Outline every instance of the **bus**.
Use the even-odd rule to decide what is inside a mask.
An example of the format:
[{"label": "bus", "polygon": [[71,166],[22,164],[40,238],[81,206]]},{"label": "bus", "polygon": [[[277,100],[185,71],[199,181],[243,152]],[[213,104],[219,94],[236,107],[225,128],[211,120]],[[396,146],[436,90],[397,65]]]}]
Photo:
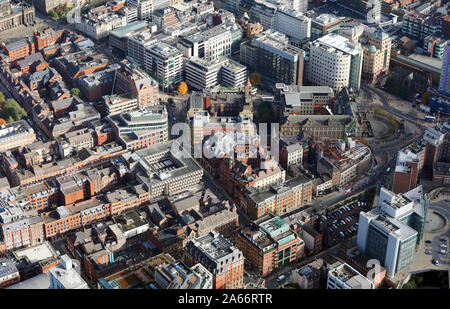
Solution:
[{"label": "bus", "polygon": [[274,97],[272,96],[261,96],[261,100],[264,102],[272,102],[274,99]]},{"label": "bus", "polygon": [[425,116],[424,119],[425,121],[430,122],[436,122],[436,117],[430,116]]}]

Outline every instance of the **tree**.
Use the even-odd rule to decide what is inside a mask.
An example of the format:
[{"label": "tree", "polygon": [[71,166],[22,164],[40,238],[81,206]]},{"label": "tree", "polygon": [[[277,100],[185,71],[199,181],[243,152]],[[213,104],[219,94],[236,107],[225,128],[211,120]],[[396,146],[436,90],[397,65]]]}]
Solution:
[{"label": "tree", "polygon": [[422,97],[421,103],[425,105],[428,105],[428,102],[430,94],[428,91],[424,93]]},{"label": "tree", "polygon": [[10,117],[9,115],[8,119],[8,123],[10,123],[14,122],[14,120],[11,115]]},{"label": "tree", "polygon": [[254,72],[250,74],[250,81],[253,86],[256,86],[260,84],[261,82],[261,76],[258,72]]},{"label": "tree", "polygon": [[5,96],[4,95],[0,90],[0,103],[5,101]]},{"label": "tree", "polygon": [[384,88],[389,91],[393,91],[397,86],[397,83],[395,79],[393,79],[395,78],[391,76],[389,77],[388,77],[384,85]]},{"label": "tree", "polygon": [[188,86],[187,85],[183,80],[179,85],[177,89],[179,93],[183,95],[187,93],[188,89]]},{"label": "tree", "polygon": [[56,19],[58,19],[59,16],[58,16],[57,12],[53,11],[55,10],[50,10],[49,12],[48,10],[48,14],[51,18]]},{"label": "tree", "polygon": [[403,285],[403,289],[416,289],[417,287],[416,282],[415,284],[414,280],[410,280],[410,281]]},{"label": "tree", "polygon": [[76,88],[72,88],[71,91],[70,91],[73,96],[75,96],[80,97],[80,93],[81,93],[80,89]]},{"label": "tree", "polygon": [[27,115],[26,111],[13,99],[11,98],[1,103],[2,111],[4,116],[8,117],[8,119],[12,118],[14,120],[12,121],[17,121],[27,116]]},{"label": "tree", "polygon": [[5,123],[6,125],[6,121],[2,118],[0,118],[0,126],[4,125]]},{"label": "tree", "polygon": [[168,98],[168,103],[171,105],[175,104],[174,103],[174,99],[172,98]]},{"label": "tree", "polygon": [[48,94],[48,92],[46,88],[42,88],[39,90],[39,94],[41,98],[46,98]]}]

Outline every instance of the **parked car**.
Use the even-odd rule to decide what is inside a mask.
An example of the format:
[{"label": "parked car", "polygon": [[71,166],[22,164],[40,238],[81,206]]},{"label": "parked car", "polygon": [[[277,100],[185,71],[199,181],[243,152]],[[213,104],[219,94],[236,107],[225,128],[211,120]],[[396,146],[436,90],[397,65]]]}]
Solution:
[{"label": "parked car", "polygon": [[440,247],[443,248],[447,248],[447,245],[445,244],[441,244]]},{"label": "parked car", "polygon": [[430,244],[433,242],[430,240],[426,240],[425,243]]},{"label": "parked car", "polygon": [[432,254],[432,251],[428,249],[429,250],[425,250],[425,254],[430,255]]},{"label": "parked car", "polygon": [[283,280],[287,277],[284,275],[279,276],[276,280],[278,282],[284,281]]},{"label": "parked car", "polygon": [[439,265],[439,261],[435,259],[434,260],[433,258],[432,263],[437,266]]},{"label": "parked car", "polygon": [[445,250],[440,250],[441,255],[442,254],[446,254],[448,252]]},{"label": "parked car", "polygon": [[445,238],[440,238],[440,241],[447,241],[447,239]]}]

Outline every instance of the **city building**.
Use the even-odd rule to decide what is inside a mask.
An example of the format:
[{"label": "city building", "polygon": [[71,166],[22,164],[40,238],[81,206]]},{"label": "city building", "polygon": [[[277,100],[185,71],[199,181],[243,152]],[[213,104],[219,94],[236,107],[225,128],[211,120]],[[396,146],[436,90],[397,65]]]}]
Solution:
[{"label": "city building", "polygon": [[37,0],[33,2],[35,9],[44,14],[47,14],[50,10],[54,9],[59,6],[63,5],[66,1],[64,0]]},{"label": "city building", "polygon": [[214,60],[208,61],[197,57],[193,57],[185,63],[185,80],[188,85],[197,90],[202,90],[215,87],[219,85],[222,85],[229,88],[236,88],[244,86],[247,81],[247,74],[246,67],[236,62],[224,57],[220,57]]},{"label": "city building", "polygon": [[158,83],[162,89],[173,89],[181,82],[184,71],[183,66],[183,54],[176,48],[164,42],[160,42],[153,45],[146,46],[144,55],[145,69]]},{"label": "city building", "polygon": [[372,162],[372,154],[370,148],[361,140],[354,140],[351,138],[346,138],[346,141],[343,140],[323,139],[317,142],[316,148],[316,152],[318,160],[317,169],[320,174],[327,174],[332,176],[332,186],[343,186],[347,184],[356,177],[365,173],[370,169]]},{"label": "city building", "polygon": [[[134,150],[164,143],[169,139],[168,126],[168,117],[166,109],[164,106],[155,106],[142,110],[134,110],[127,112],[121,112],[115,113],[107,118],[110,123],[115,135],[116,139],[122,142],[126,147],[126,149]],[[124,103],[127,109],[130,107],[128,103]],[[127,98],[124,102],[130,102]],[[136,99],[132,99],[136,105]]]},{"label": "city building", "polygon": [[10,30],[16,28],[20,26],[31,26],[35,21],[35,8],[26,3],[18,2],[13,2],[16,4],[12,5],[10,0],[2,0],[0,3],[0,33],[4,31]]},{"label": "city building", "polygon": [[297,10],[284,7],[279,7],[276,14],[275,30],[287,35],[290,39],[290,44],[298,46],[306,40],[308,40],[311,36],[311,18],[306,16],[302,12]]},{"label": "city building", "polygon": [[181,25],[180,21],[177,16],[176,11],[175,9],[171,7],[166,7],[168,8],[162,8],[154,11],[152,17],[152,23],[155,23],[158,28],[158,30],[163,30],[167,28],[176,27],[180,26]]},{"label": "city building", "polygon": [[311,202],[312,198],[312,181],[303,175],[300,175],[296,177],[279,184],[274,184],[261,189],[257,189],[254,187],[247,187],[243,195],[241,206],[243,209],[251,218],[256,219],[260,218],[270,213],[279,216],[283,215]]},{"label": "city building", "polygon": [[26,57],[35,52],[34,44],[33,43],[30,39],[25,38],[15,41],[14,41],[8,44],[4,45],[4,48],[5,52],[9,59],[9,62],[12,63],[17,60],[19,60]]},{"label": "city building", "polygon": [[426,36],[423,41],[423,49],[426,54],[426,55],[440,59],[443,59],[445,48],[448,44],[448,40],[442,37],[438,37],[432,35]]},{"label": "city building", "polygon": [[217,232],[213,231],[204,236],[188,242],[185,247],[184,258],[187,265],[193,265],[199,263],[203,265],[213,276],[213,289],[233,289],[242,288],[243,284],[244,270],[244,257],[243,253]]},{"label": "city building", "polygon": [[17,148],[25,146],[30,144],[36,141],[36,137],[35,132],[31,126],[24,120],[21,120],[3,125],[0,129],[0,152]]},{"label": "city building", "polygon": [[344,0],[340,1],[336,1],[337,5],[342,6],[356,13],[365,19],[369,23],[375,23],[381,21],[381,0]]},{"label": "city building", "polygon": [[114,13],[111,9],[104,6],[100,6],[100,7],[92,9],[86,15],[82,16],[80,23],[76,23],[76,29],[93,39],[97,41],[108,37],[110,31],[127,25],[127,17],[119,15]]},{"label": "city building", "polygon": [[425,161],[426,149],[425,145],[421,144],[414,144],[409,146],[405,149],[398,152],[396,164],[394,173],[393,188],[393,193],[405,193],[415,188],[419,179],[418,177],[423,168]]},{"label": "city building", "polygon": [[111,93],[113,89],[113,84],[116,74],[116,73],[119,68],[119,64],[111,64],[104,69],[93,73],[81,76],[77,81],[77,85],[81,92],[84,98],[89,101],[97,101],[101,100],[102,96],[106,95]]},{"label": "city building", "polygon": [[124,56],[128,55],[128,38],[133,35],[140,32],[145,31],[148,27],[146,21],[132,21],[134,22],[127,21],[127,25],[110,31],[109,36],[109,42],[113,52],[119,52]]},{"label": "city building", "polygon": [[341,19],[335,15],[329,14],[322,14],[311,20],[311,41],[314,41],[321,37],[331,33],[339,34],[341,23]]},{"label": "city building", "polygon": [[231,55],[231,49],[232,41],[230,28],[223,24],[186,36],[182,36],[177,43],[177,47],[183,54],[186,58],[197,57],[207,60],[205,61],[212,61],[222,56],[229,58]]},{"label": "city building", "polygon": [[255,71],[274,82],[278,82],[290,85],[303,85],[303,70],[305,54],[303,50],[289,44],[288,39],[285,35],[279,32],[269,30],[255,36],[251,41],[241,42],[240,57],[240,62],[246,65],[250,70]]},{"label": "city building", "polygon": [[378,260],[382,266],[386,267],[386,276],[392,278],[398,273],[408,268],[414,262],[415,250],[416,246],[423,237],[423,233],[429,201],[428,194],[423,192],[422,186],[420,186],[404,194],[396,194],[382,187],[380,191],[378,206],[368,212],[361,212],[358,227],[357,244],[358,250]]},{"label": "city building", "polygon": [[55,267],[49,270],[50,280],[50,289],[89,289],[88,285],[83,279],[79,273],[73,268],[73,263],[68,255],[64,255],[60,257],[61,263]]},{"label": "city building", "polygon": [[142,66],[144,66],[145,59],[146,47],[156,43],[156,39],[152,35],[151,31],[143,31],[132,35],[128,37],[127,42],[127,56],[133,59],[133,61]]},{"label": "city building", "polygon": [[147,0],[130,0],[126,2],[128,6],[133,6],[137,8],[137,17],[140,21],[144,21],[150,20],[152,15],[153,11],[157,9],[154,2],[156,2],[157,1]]},{"label": "city building", "polygon": [[137,150],[132,153],[126,153],[121,156],[133,176],[140,183],[145,185],[150,198],[154,198],[162,196],[170,196],[183,191],[198,184],[202,178],[203,170],[193,158],[184,150],[178,150],[179,144],[176,140],[171,140],[164,143],[150,147]]},{"label": "city building", "polygon": [[266,276],[275,271],[279,271],[284,267],[291,264],[299,258],[303,256],[303,251],[304,243],[295,232],[290,229],[289,225],[279,217],[269,216],[256,221],[250,226],[236,230],[236,245],[243,253],[247,261],[251,263],[253,268],[257,270],[260,276]]},{"label": "city building", "polygon": [[155,281],[158,286],[163,289],[213,289],[213,276],[206,268],[199,263],[190,268],[181,261],[176,261],[166,265],[159,266],[155,271]]},{"label": "city building", "polygon": [[121,95],[126,94],[135,96],[137,99],[138,108],[146,108],[154,105],[159,104],[159,91],[157,82],[141,69],[137,66],[126,60],[122,60],[120,63],[120,68],[117,72],[115,87],[116,92]]},{"label": "city building", "polygon": [[114,95],[106,95],[102,97],[102,105],[103,103],[107,115],[112,116],[120,114],[125,113],[138,109],[138,105],[137,100],[134,96],[130,96],[113,94]]},{"label": "city building", "polygon": [[289,115],[315,115],[319,114],[330,115],[334,107],[335,98],[333,89],[327,86],[308,86],[286,85],[278,82],[275,87],[280,98],[281,109],[281,118],[286,117]]},{"label": "city building", "polygon": [[358,41],[362,44],[363,52],[363,61],[362,74],[361,78],[365,81],[372,83],[376,81],[381,74],[388,72],[390,63],[391,43],[391,39],[386,33],[379,31],[371,32],[367,26],[365,30]]},{"label": "city building", "polygon": [[450,97],[450,40],[445,47],[445,49],[442,62],[442,66],[439,85],[439,91],[445,95]]},{"label": "city building", "polygon": [[345,263],[338,262],[330,266],[328,273],[327,285],[327,289],[372,289],[374,288],[373,284],[370,280],[359,273],[359,272],[349,265]]},{"label": "city building", "polygon": [[0,259],[0,288],[5,288],[14,284],[20,281],[20,275],[18,270],[13,260],[5,257],[1,258]]},{"label": "city building", "polygon": [[354,117],[347,115],[288,115],[288,117],[280,121],[280,134],[283,136],[298,136],[301,134],[314,140],[319,139],[323,137],[343,139],[347,136],[357,135],[358,129],[358,125],[356,120]]},{"label": "city building", "polygon": [[309,43],[309,60],[306,66],[306,79],[316,85],[325,85],[331,87],[335,91],[339,92],[342,88],[347,87],[353,89],[353,91],[358,91],[360,87],[363,62],[363,51],[360,44],[351,41],[339,35],[332,33],[319,38],[314,41]]}]

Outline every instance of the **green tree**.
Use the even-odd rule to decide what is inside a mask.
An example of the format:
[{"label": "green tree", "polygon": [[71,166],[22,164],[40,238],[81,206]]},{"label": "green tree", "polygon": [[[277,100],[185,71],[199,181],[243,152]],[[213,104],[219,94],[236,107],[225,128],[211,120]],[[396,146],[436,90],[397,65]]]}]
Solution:
[{"label": "green tree", "polygon": [[72,88],[71,91],[70,91],[73,96],[75,96],[80,97],[80,93],[81,93],[80,89],[76,88]]},{"label": "green tree", "polygon": [[48,94],[48,92],[46,88],[42,88],[39,90],[39,94],[41,98],[46,98]]},{"label": "green tree", "polygon": [[270,124],[272,120],[272,114],[270,104],[269,106],[268,102],[263,102],[258,109],[259,123],[265,123]]},{"label": "green tree", "polygon": [[3,115],[4,115],[9,118],[8,119],[12,118],[14,122],[15,121],[22,119],[22,118],[27,116],[26,112],[14,99],[10,98],[3,102],[1,104]]},{"label": "green tree", "polygon": [[11,115],[10,117],[9,115],[8,119],[8,123],[10,123],[14,122],[14,120]]},{"label": "green tree", "polygon": [[389,91],[393,91],[397,86],[397,83],[394,77],[390,76],[392,77],[388,77],[384,85],[384,88]]},{"label": "green tree", "polygon": [[0,103],[5,101],[5,96],[4,95],[0,90]]},{"label": "green tree", "polygon": [[48,15],[52,18],[54,19],[58,19],[59,17],[57,12],[53,10],[49,10],[51,11],[48,11]]},{"label": "green tree", "polygon": [[416,289],[417,287],[416,282],[415,284],[414,280],[410,280],[410,281],[403,285],[403,289]]},{"label": "green tree", "polygon": [[174,103],[174,99],[172,98],[168,98],[168,103],[171,105],[175,104]]},{"label": "green tree", "polygon": [[252,85],[252,86],[256,86],[260,84],[261,82],[261,77],[260,73],[256,72],[254,72],[250,74],[250,81]]}]

